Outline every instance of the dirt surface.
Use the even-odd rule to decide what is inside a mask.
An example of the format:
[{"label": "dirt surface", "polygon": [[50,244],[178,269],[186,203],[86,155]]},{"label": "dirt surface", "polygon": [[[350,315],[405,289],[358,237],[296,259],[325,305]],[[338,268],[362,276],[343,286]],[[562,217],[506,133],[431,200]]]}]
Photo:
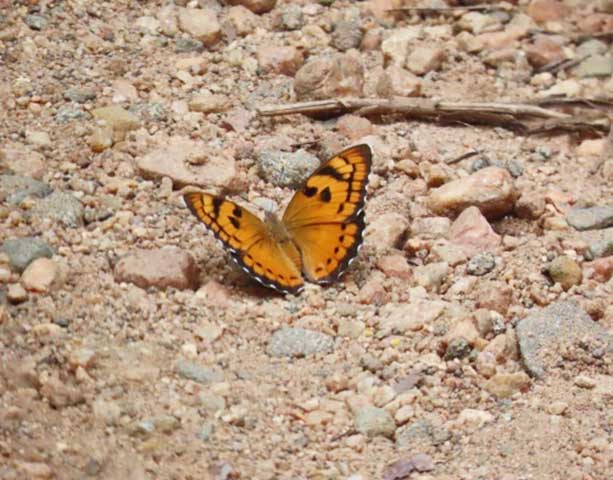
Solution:
[{"label": "dirt surface", "polygon": [[[613,471],[613,383],[611,357],[613,326],[613,150],[602,130],[536,136],[496,126],[417,121],[399,116],[312,118],[301,116],[261,117],[258,107],[339,96],[405,95],[457,102],[529,102],[549,96],[609,99],[607,104],[551,109],[587,120],[605,120],[613,94],[613,5],[610,1],[536,0],[483,11],[457,10],[389,13],[387,9],[416,4],[399,0],[347,1],[86,1],[0,1],[0,479],[419,479],[610,479]],[[179,190],[189,185],[224,194],[260,214],[268,199],[283,208],[314,163],[356,143],[369,143],[375,156],[367,195],[365,243],[348,272],[330,287],[309,284],[299,296],[283,296],[259,286],[229,260],[226,252],[184,207]],[[556,311],[564,311],[564,328],[560,328]],[[547,367],[524,364],[535,357]],[[418,6],[446,7],[435,1]],[[516,328],[525,319],[532,328]]]}]

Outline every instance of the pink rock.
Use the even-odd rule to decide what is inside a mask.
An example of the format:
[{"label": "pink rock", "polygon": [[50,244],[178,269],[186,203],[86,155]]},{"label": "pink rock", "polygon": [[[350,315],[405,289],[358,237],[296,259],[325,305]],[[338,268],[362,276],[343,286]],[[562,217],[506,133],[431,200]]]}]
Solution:
[{"label": "pink rock", "polygon": [[211,9],[183,8],[178,8],[178,14],[179,28],[193,37],[203,42],[204,45],[208,47],[213,46],[221,40],[221,27],[218,21],[216,13]]},{"label": "pink rock", "polygon": [[473,295],[476,299],[476,307],[494,311],[504,316],[506,315],[513,300],[513,290],[506,283],[499,281],[482,281],[477,283],[477,285],[474,290]]},{"label": "pink rock", "polygon": [[240,36],[244,36],[252,32],[256,27],[258,23],[258,17],[246,7],[239,5],[230,8],[228,11],[227,17],[233,26],[236,32]]},{"label": "pink rock", "polygon": [[403,96],[408,97],[415,96],[419,96],[421,92],[421,80],[412,73],[401,67],[392,65],[383,71],[377,82],[376,89],[377,94],[383,97]]},{"label": "pink rock", "polygon": [[336,126],[340,134],[344,135],[349,141],[355,141],[365,136],[370,135],[374,132],[374,128],[371,122],[366,118],[350,114],[348,115],[344,115],[338,119]]},{"label": "pink rock", "polygon": [[383,250],[397,247],[401,241],[403,236],[407,229],[409,224],[407,219],[403,216],[397,213],[387,213],[377,217],[376,219],[370,222],[365,233],[365,237],[368,244],[372,245],[379,250]]},{"label": "pink rock", "polygon": [[585,278],[592,278],[600,282],[607,282],[613,275],[613,256],[606,257],[602,257],[590,262],[585,262],[583,265],[583,270]]},{"label": "pink rock", "polygon": [[547,35],[537,35],[534,39],[534,43],[525,47],[524,50],[528,60],[533,67],[541,67],[550,63],[564,60],[566,56],[563,50],[563,37]]},{"label": "pink rock", "polygon": [[165,247],[160,249],[146,250],[137,250],[120,260],[115,267],[114,274],[116,282],[130,282],[142,288],[152,287],[163,288],[173,287],[180,289],[197,288],[199,273],[195,260],[191,254],[176,247]]},{"label": "pink rock", "polygon": [[38,258],[28,265],[22,275],[21,280],[22,285],[29,291],[42,292],[48,292],[57,276],[57,266],[55,262],[48,258]]},{"label": "pink rock", "polygon": [[487,167],[467,177],[452,181],[432,191],[428,198],[428,205],[433,212],[441,214],[458,213],[471,206],[477,207],[485,217],[492,219],[499,218],[512,211],[517,196],[512,177],[506,169],[495,167]]},{"label": "pink rock", "polygon": [[382,274],[371,276],[361,288],[357,295],[357,299],[359,303],[371,305],[382,305],[388,303],[390,300],[390,296],[384,288],[382,280]]},{"label": "pink rock", "polygon": [[446,54],[444,49],[439,47],[418,47],[410,51],[407,58],[406,65],[407,69],[413,73],[419,75],[423,75],[431,71],[435,71],[440,69],[444,60],[446,59]]},{"label": "pink rock", "polygon": [[445,238],[448,234],[451,223],[450,219],[446,217],[416,217],[411,224],[411,236],[418,236],[422,238],[432,239],[441,238]]},{"label": "pink rock", "polygon": [[363,92],[364,80],[364,69],[360,61],[353,56],[341,53],[330,55],[320,55],[307,63],[299,69],[295,76],[294,83],[294,90],[299,100],[317,100],[347,96],[361,96]]},{"label": "pink rock", "polygon": [[278,73],[293,77],[304,63],[304,57],[301,51],[294,47],[290,46],[274,46],[262,46],[258,48],[256,54],[259,66],[262,70],[274,73]]},{"label": "pink rock", "polygon": [[468,256],[472,256],[480,252],[487,250],[494,250],[501,242],[501,237],[495,233],[485,217],[481,213],[477,207],[469,207],[462,212],[450,227],[448,240],[452,243],[462,247],[462,248]]},{"label": "pink rock", "polygon": [[528,15],[533,18],[534,21],[541,23],[560,20],[566,17],[570,13],[568,8],[561,2],[557,0],[533,0],[528,7],[527,10]]},{"label": "pink rock", "polygon": [[514,213],[520,218],[535,220],[541,217],[545,212],[546,205],[544,195],[536,191],[527,189],[527,190],[523,192],[516,202],[514,209]]},{"label": "pink rock", "polygon": [[205,304],[208,305],[218,307],[226,307],[230,305],[232,298],[231,291],[224,285],[214,280],[210,280],[196,291],[195,296]]},{"label": "pink rock", "polygon": [[15,142],[13,143],[5,143],[0,151],[0,164],[5,164],[14,174],[35,178],[33,179],[41,180],[46,171],[46,164],[44,156],[41,153],[31,150],[21,143]]},{"label": "pink rock", "polygon": [[137,164],[141,174],[146,177],[155,178],[169,177],[173,182],[173,186],[180,188],[187,185],[193,185],[201,187],[227,186],[236,178],[236,168],[234,159],[224,155],[214,155],[204,158],[201,164],[195,165],[193,160],[202,156],[207,150],[205,142],[194,140],[180,136],[174,136],[166,141],[164,146],[156,149],[138,159]]},{"label": "pink rock", "polygon": [[591,13],[591,14],[580,17],[577,22],[577,26],[580,31],[587,34],[593,34],[609,32],[613,31],[613,15],[602,13]]},{"label": "pink rock", "polygon": [[473,41],[482,48],[488,50],[496,50],[508,48],[521,38],[527,34],[523,29],[510,27],[501,32],[490,32],[481,34],[476,36]]},{"label": "pink rock", "polygon": [[387,255],[379,259],[376,266],[387,275],[385,276],[399,278],[405,280],[411,279],[411,270],[403,254],[392,254],[391,255]]},{"label": "pink rock", "polygon": [[274,8],[276,4],[276,0],[227,0],[226,4],[227,3],[231,5],[242,5],[250,10],[255,13],[260,14],[268,12]]}]

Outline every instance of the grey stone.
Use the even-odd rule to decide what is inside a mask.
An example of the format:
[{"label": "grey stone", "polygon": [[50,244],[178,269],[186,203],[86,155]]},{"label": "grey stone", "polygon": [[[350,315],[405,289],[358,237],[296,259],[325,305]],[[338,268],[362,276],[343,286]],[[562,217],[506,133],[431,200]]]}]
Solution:
[{"label": "grey stone", "polygon": [[78,103],[84,103],[88,101],[94,100],[96,98],[96,94],[94,90],[89,88],[69,88],[64,94],[64,98],[71,101]]},{"label": "grey stone", "polygon": [[32,211],[32,215],[40,219],[49,218],[59,222],[69,227],[78,227],[83,225],[84,221],[84,211],[80,201],[72,194],[64,192],[53,192],[36,204]]},{"label": "grey stone", "polygon": [[466,339],[460,337],[452,340],[447,347],[444,358],[445,360],[460,359],[465,357],[470,354],[472,349],[470,345]]},{"label": "grey stone", "polygon": [[176,366],[176,370],[179,376],[203,384],[209,384],[223,381],[224,377],[223,373],[215,369],[184,360],[180,360]]},{"label": "grey stone", "polygon": [[519,161],[515,160],[511,160],[506,164],[506,168],[509,172],[514,178],[517,178],[523,175],[524,171],[524,167],[523,166]]},{"label": "grey stone", "polygon": [[582,57],[587,55],[600,54],[604,54],[607,50],[607,45],[603,42],[599,40],[595,39],[590,39],[580,44],[577,48],[576,52],[578,57]]},{"label": "grey stone", "polygon": [[306,151],[301,149],[293,153],[284,152],[276,150],[263,150],[257,153],[257,162],[260,175],[266,180],[276,186],[298,188],[320,164],[319,159]]},{"label": "grey stone", "polygon": [[206,422],[201,428],[201,429],[198,434],[198,438],[204,442],[208,442],[210,439],[215,430],[214,425],[212,422]]},{"label": "grey stone", "polygon": [[610,205],[598,206],[587,208],[574,208],[569,211],[566,218],[567,222],[573,227],[578,230],[602,229],[613,226],[613,204]]},{"label": "grey stone", "polygon": [[7,239],[2,246],[2,251],[6,253],[9,257],[11,266],[16,272],[21,272],[33,261],[42,257],[52,258],[54,251],[43,240],[32,237],[24,237],[20,238]]},{"label": "grey stone", "polygon": [[593,258],[598,258],[613,255],[613,238],[610,238],[595,242],[589,245],[589,250]]},{"label": "grey stone", "polygon": [[283,327],[275,332],[269,340],[267,348],[268,355],[275,357],[302,357],[318,353],[327,353],[332,351],[335,343],[331,337],[320,332],[299,328]]},{"label": "grey stone", "polygon": [[599,54],[595,54],[589,56],[579,63],[579,64],[574,70],[575,75],[581,78],[596,77],[607,77],[613,75],[613,57]]},{"label": "grey stone", "polygon": [[59,108],[56,114],[56,120],[60,123],[67,123],[73,120],[79,120],[86,119],[88,116],[84,111],[78,108],[74,108],[69,106],[64,106]]},{"label": "grey stone", "polygon": [[331,41],[332,46],[341,51],[346,51],[353,48],[357,48],[360,46],[363,36],[363,32],[361,26],[361,22],[356,19],[350,20],[342,20],[335,24],[334,31],[333,30]]},{"label": "grey stone", "polygon": [[25,22],[31,29],[39,31],[43,29],[46,26],[47,22],[46,18],[39,15],[30,14],[25,16]]},{"label": "grey stone", "polygon": [[145,121],[166,121],[168,118],[168,113],[166,109],[163,104],[156,102],[140,102],[129,107],[129,111]]},{"label": "grey stone", "polygon": [[395,432],[396,426],[394,421],[390,414],[384,409],[371,406],[366,406],[361,408],[356,412],[355,419],[355,427],[358,432],[370,438],[378,436],[383,436],[388,438],[392,438]]},{"label": "grey stone", "polygon": [[44,183],[33,179],[29,177],[25,177],[16,175],[0,175],[0,201],[4,201],[9,204],[15,205],[20,203],[24,199],[29,196],[38,198],[42,198],[52,193],[51,187]]},{"label": "grey stone", "polygon": [[495,260],[495,256],[490,252],[484,252],[476,255],[471,258],[467,264],[466,269],[467,273],[471,275],[480,276],[484,275],[488,273],[494,269],[496,265]]},{"label": "grey stone", "polygon": [[304,24],[304,16],[301,7],[298,5],[292,5],[291,3],[285,7],[281,13],[280,23],[282,28],[286,30],[297,30],[301,28]]},{"label": "grey stone", "polygon": [[177,38],[175,42],[175,52],[178,53],[201,52],[204,50],[204,45],[202,41],[190,38]]},{"label": "grey stone", "polygon": [[399,448],[413,448],[417,445],[429,444],[432,445],[440,445],[451,438],[451,433],[445,428],[441,426],[436,426],[428,420],[417,420],[398,429],[396,433],[396,446]]},{"label": "grey stone", "polygon": [[588,314],[580,308],[574,302],[562,301],[532,313],[518,323],[516,329],[521,357],[527,371],[534,377],[541,378],[545,376],[547,371],[558,363],[561,359],[560,348],[572,344],[590,344],[595,348],[604,347],[607,352],[613,352],[613,337],[601,326],[592,320]]}]

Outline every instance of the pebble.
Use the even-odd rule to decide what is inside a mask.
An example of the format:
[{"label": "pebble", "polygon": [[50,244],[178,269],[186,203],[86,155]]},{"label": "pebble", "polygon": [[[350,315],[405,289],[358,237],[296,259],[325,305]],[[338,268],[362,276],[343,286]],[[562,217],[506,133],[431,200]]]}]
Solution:
[{"label": "pebble", "polygon": [[568,7],[565,4],[558,0],[532,0],[527,7],[527,13],[535,22],[542,23],[561,20],[568,16],[570,12]]},{"label": "pebble", "polygon": [[50,479],[54,478],[54,473],[51,467],[45,463],[39,462],[24,462],[22,461],[17,464],[18,469],[22,475],[26,478],[33,480],[43,479]]},{"label": "pebble", "polygon": [[592,278],[597,281],[605,283],[613,276],[613,256],[606,256],[608,257],[599,258],[591,262],[584,262],[583,267],[584,275],[589,278]]},{"label": "pebble", "polygon": [[445,262],[435,262],[423,266],[415,267],[413,270],[413,278],[416,285],[423,286],[426,290],[437,292],[450,272],[449,265]]},{"label": "pebble", "polygon": [[362,138],[374,133],[374,126],[368,119],[360,116],[348,114],[349,115],[344,115],[337,120],[336,126],[339,133],[347,138],[350,142],[355,142]]},{"label": "pebble", "polygon": [[223,373],[216,369],[208,367],[186,360],[179,360],[176,365],[176,371],[179,376],[186,379],[191,380],[204,385],[221,382],[224,381],[224,377]]},{"label": "pebble", "polygon": [[198,399],[203,408],[208,412],[214,415],[218,412],[225,410],[226,406],[226,402],[224,398],[220,396],[210,392],[200,392],[198,395]]},{"label": "pebble", "polygon": [[245,36],[253,32],[258,24],[258,17],[248,9],[240,5],[230,7],[227,13],[227,17],[235,29],[237,35],[241,36]]},{"label": "pebble", "polygon": [[411,269],[403,254],[392,254],[381,257],[377,262],[377,266],[386,276],[403,280],[407,280],[411,278]]},{"label": "pebble", "polygon": [[56,263],[51,259],[42,257],[32,261],[24,271],[21,278],[21,282],[25,289],[29,291],[40,292],[44,293],[50,291],[51,287],[57,276],[58,271]]},{"label": "pebble", "polygon": [[43,384],[39,391],[41,396],[47,399],[52,406],[56,408],[62,408],[77,405],[83,403],[85,400],[84,394],[80,390],[73,386],[64,383],[55,377],[51,377],[47,382]]},{"label": "pebble", "polygon": [[578,375],[574,380],[574,384],[579,387],[581,388],[588,389],[593,389],[596,385],[596,381],[592,378],[589,377],[585,375]]},{"label": "pebble", "polygon": [[6,293],[6,298],[10,303],[15,304],[21,303],[27,300],[28,296],[27,292],[22,285],[18,284],[9,284]]},{"label": "pebble", "polygon": [[362,22],[357,19],[349,19],[347,20],[341,20],[335,24],[333,32],[332,31],[331,45],[338,50],[343,52],[355,48],[359,48],[363,37],[363,32],[361,26]]},{"label": "pebble", "polygon": [[512,178],[507,170],[499,167],[488,167],[474,173],[467,177],[452,181],[436,189],[433,189],[428,198],[428,206],[437,214],[459,213],[471,206],[477,207],[486,218],[491,219],[499,218],[512,211],[516,198],[516,193]]},{"label": "pebble", "polygon": [[295,152],[285,152],[265,149],[256,152],[256,158],[259,174],[268,182],[277,186],[298,188],[320,164],[319,159],[315,156],[306,151],[301,149]]},{"label": "pebble", "polygon": [[165,289],[171,287],[179,289],[196,289],[199,282],[199,272],[196,262],[191,254],[177,247],[168,246],[163,248],[147,250],[134,250],[119,261],[116,265],[114,271],[115,281],[132,283],[142,288],[154,287]]},{"label": "pebble", "polygon": [[28,144],[33,145],[37,147],[46,148],[51,146],[51,139],[48,133],[43,131],[27,130],[26,133],[26,140]]},{"label": "pebble", "polygon": [[247,8],[253,12],[258,14],[262,14],[268,12],[274,8],[276,4],[276,0],[227,0],[226,4],[227,3],[231,5],[241,5]]},{"label": "pebble", "polygon": [[129,111],[119,106],[108,106],[106,107],[101,107],[93,110],[92,114],[96,120],[102,120],[115,131],[125,133],[125,132],[137,129],[141,126],[141,122],[139,118]]},{"label": "pebble", "polygon": [[582,281],[582,269],[573,259],[565,255],[561,255],[557,257],[546,267],[546,271],[553,282],[561,285],[564,290],[567,290],[575,285],[580,285]]},{"label": "pebble", "polygon": [[390,98],[395,96],[412,97],[420,96],[422,89],[422,82],[419,77],[399,66],[391,65],[384,70],[380,75],[375,88],[378,95],[382,97]]},{"label": "pebble", "polygon": [[23,272],[30,263],[39,258],[46,257],[51,258],[54,252],[49,245],[40,239],[32,237],[23,237],[19,238],[7,239],[3,244],[1,250],[8,255],[10,264],[12,269],[18,272]]},{"label": "pebble", "polygon": [[282,327],[282,328],[274,332],[270,338],[266,350],[267,354],[274,357],[304,357],[315,354],[322,353],[330,353],[334,347],[334,341],[332,337],[320,332],[299,328]]},{"label": "pebble", "polygon": [[430,421],[421,419],[406,425],[399,428],[396,433],[396,448],[412,448],[416,445],[440,445],[447,441],[452,435],[445,427],[433,425]]},{"label": "pebble", "polygon": [[[427,472],[435,469],[434,461],[429,455],[422,453],[415,453],[411,457],[400,459],[385,466],[382,471],[382,480],[401,480],[411,478],[414,471],[421,472]],[[430,477],[424,477],[420,476],[419,478],[432,478]]]},{"label": "pebble", "polygon": [[3,165],[0,172],[7,167],[9,172],[22,177],[30,177],[39,180],[43,178],[47,170],[48,164],[43,155],[39,152],[33,150],[29,147],[20,143],[5,143],[0,151],[0,165]]},{"label": "pebble", "polygon": [[391,438],[394,436],[396,425],[390,414],[384,409],[371,406],[366,406],[357,410],[355,417],[355,428],[359,434],[360,433],[370,438],[381,436]]},{"label": "pebble", "polygon": [[211,437],[215,431],[215,426],[213,422],[207,422],[202,425],[202,426],[197,436],[202,441],[206,442],[210,441]]},{"label": "pebble", "polygon": [[225,95],[213,94],[208,91],[204,91],[204,92],[197,94],[191,98],[188,105],[190,111],[205,113],[216,113],[225,111],[228,107],[228,99]]},{"label": "pebble", "polygon": [[547,413],[554,415],[563,415],[566,411],[568,408],[568,403],[563,401],[554,401],[546,406],[546,409]]},{"label": "pebble", "polygon": [[257,49],[256,55],[260,69],[266,72],[282,74],[288,76],[293,77],[304,64],[304,55],[300,50],[292,46],[281,46],[272,45],[268,46],[263,46]]},{"label": "pebble", "polygon": [[450,233],[451,222],[449,218],[445,217],[419,217],[414,219],[411,225],[411,236],[417,236],[428,239],[445,238]]},{"label": "pebble", "polygon": [[0,175],[0,198],[3,198],[6,203],[10,205],[17,205],[23,201],[26,197],[43,198],[52,192],[51,187],[44,183],[33,179],[33,178],[15,175]]},{"label": "pebble", "polygon": [[480,429],[487,424],[494,422],[494,416],[488,412],[483,410],[467,408],[460,412],[455,422],[458,425],[467,428],[471,430],[475,430]]},{"label": "pebble", "polygon": [[402,240],[405,233],[409,226],[408,220],[401,214],[391,212],[382,214],[369,222],[364,235],[367,243],[379,250],[389,250],[387,249],[398,247]]},{"label": "pebble", "polygon": [[409,50],[409,45],[416,40],[420,38],[422,34],[422,30],[420,26],[412,26],[394,30],[392,34],[382,41],[381,46],[381,51],[387,64],[401,67],[405,66]]},{"label": "pebble", "polygon": [[45,17],[38,15],[30,14],[25,16],[25,22],[31,29],[39,31],[44,29],[47,23],[47,19]]},{"label": "pebble", "polygon": [[520,218],[532,220],[539,219],[545,212],[546,204],[545,199],[543,194],[531,190],[523,192],[517,201],[514,208],[514,213]]},{"label": "pebble", "polygon": [[592,320],[590,316],[573,302],[567,301],[562,301],[550,305],[546,308],[532,312],[526,317],[518,322],[516,329],[522,361],[528,372],[536,378],[543,378],[548,370],[557,364],[560,357],[559,349],[563,345],[571,345],[580,342],[594,342],[598,344],[604,344],[606,349],[613,352],[613,337],[604,330],[602,326]]},{"label": "pebble", "polygon": [[301,7],[298,5],[289,4],[281,11],[279,19],[280,27],[285,30],[290,31],[301,29],[304,24],[304,15]]},{"label": "pebble", "polygon": [[319,55],[308,62],[297,71],[294,80],[294,91],[298,100],[320,100],[339,97],[353,96],[357,97],[362,96],[364,84],[364,67],[359,60],[348,54],[339,53],[328,55]]},{"label": "pebble", "polygon": [[440,69],[446,57],[445,49],[438,47],[417,47],[409,52],[406,62],[406,68],[411,72],[417,75],[423,75],[429,72],[435,71]]},{"label": "pebble", "polygon": [[38,220],[50,219],[60,223],[68,227],[76,228],[84,225],[84,210],[80,200],[70,193],[56,191],[37,202],[31,212],[32,216]]},{"label": "pebble", "polygon": [[101,398],[97,398],[92,403],[92,411],[94,418],[105,423],[105,424],[110,426],[117,425],[120,419],[121,414],[121,410],[117,402],[110,400],[106,400]]},{"label": "pebble", "polygon": [[71,101],[78,103],[83,103],[96,99],[96,92],[92,89],[87,87],[83,88],[74,87],[67,89],[64,93],[64,98]]},{"label": "pebble", "polygon": [[214,10],[207,8],[202,9],[198,8],[180,8],[178,10],[178,23],[180,30],[186,33],[192,37],[202,42],[205,47],[212,47],[220,41],[222,36],[221,27]]},{"label": "pebble", "polygon": [[484,385],[485,390],[498,399],[510,398],[514,393],[527,391],[531,383],[530,377],[525,372],[517,372],[515,373],[498,373],[487,380]]},{"label": "pebble", "polygon": [[[141,174],[147,178],[159,179],[168,176],[173,182],[174,188],[181,188],[188,185],[192,185],[205,188],[218,187],[227,187],[236,176],[236,163],[233,157],[223,153],[205,158],[205,162],[200,164],[193,164],[193,159],[200,159],[207,150],[207,143],[181,136],[173,136],[163,142],[163,146],[159,146],[137,159],[137,165]],[[188,165],[190,159],[192,164]]]},{"label": "pebble", "polygon": [[84,120],[88,118],[88,114],[83,110],[79,108],[75,108],[70,106],[61,106],[57,111],[55,116],[56,122],[64,124],[76,120]]},{"label": "pebble", "polygon": [[108,124],[103,126],[95,126],[92,134],[90,138],[89,143],[91,148],[93,152],[99,153],[113,146],[113,129]]},{"label": "pebble", "polygon": [[204,49],[204,45],[202,41],[196,39],[179,37],[175,41],[175,53],[185,53],[202,52]]},{"label": "pebble", "polygon": [[70,367],[74,370],[78,368],[89,369],[93,367],[95,363],[97,356],[96,351],[92,349],[84,347],[82,347],[71,351],[68,356],[68,363]]},{"label": "pebble", "polygon": [[613,204],[598,206],[587,208],[574,208],[569,211],[566,217],[566,221],[574,228],[581,231],[585,230],[602,229],[613,226]]},{"label": "pebble", "polygon": [[613,56],[594,54],[589,56],[579,63],[577,67],[573,69],[573,73],[580,78],[603,77],[610,77],[613,73]]},{"label": "pebble", "polygon": [[468,262],[466,266],[466,272],[471,275],[482,276],[490,272],[495,268],[496,264],[496,259],[494,255],[490,252],[483,252],[477,254],[471,258]]},{"label": "pebble", "polygon": [[607,256],[613,255],[613,229],[608,229],[602,239],[591,240],[589,246],[589,252],[592,256],[592,258],[609,257]]},{"label": "pebble", "polygon": [[488,221],[477,207],[467,207],[450,226],[448,237],[449,241],[453,244],[461,247],[465,254],[469,256],[473,256],[485,250],[493,250],[501,244],[501,237],[495,233]]}]

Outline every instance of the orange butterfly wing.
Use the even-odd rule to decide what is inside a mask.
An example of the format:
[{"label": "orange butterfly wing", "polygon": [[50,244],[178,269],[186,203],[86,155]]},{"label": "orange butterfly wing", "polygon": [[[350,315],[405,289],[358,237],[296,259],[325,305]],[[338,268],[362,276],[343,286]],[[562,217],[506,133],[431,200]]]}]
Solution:
[{"label": "orange butterfly wing", "polygon": [[307,180],[301,190],[296,193],[290,202],[283,216],[283,223],[302,254],[303,271],[309,279],[318,283],[328,283],[336,280],[355,257],[362,240],[362,232],[365,226],[363,209],[366,197],[366,188],[372,162],[372,152],[368,145],[363,144],[349,148],[334,156],[315,171]]},{"label": "orange butterfly wing", "polygon": [[264,285],[285,293],[296,293],[303,288],[304,282],[298,264],[299,260],[292,245],[278,243],[271,237],[265,224],[249,211],[231,201],[205,193],[197,192],[192,192],[184,195],[184,201],[189,209],[223,244],[230,252],[233,258],[241,267],[247,273]]}]

